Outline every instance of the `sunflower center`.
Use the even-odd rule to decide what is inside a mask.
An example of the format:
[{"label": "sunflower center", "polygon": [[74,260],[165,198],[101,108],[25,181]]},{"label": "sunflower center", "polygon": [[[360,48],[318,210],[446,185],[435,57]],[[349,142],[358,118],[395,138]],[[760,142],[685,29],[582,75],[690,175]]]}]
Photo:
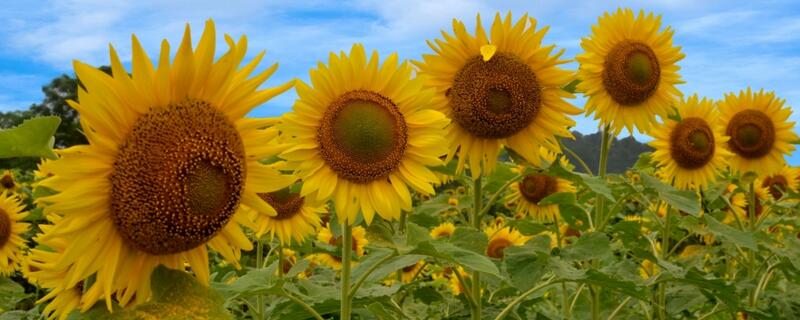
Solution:
[{"label": "sunflower center", "polygon": [[304,204],[304,197],[301,197],[299,193],[292,193],[287,187],[285,189],[270,193],[262,194],[258,195],[269,204],[277,211],[277,215],[270,218],[276,220],[284,220],[292,218],[300,212]]},{"label": "sunflower center", "polygon": [[519,184],[520,192],[525,199],[536,204],[544,198],[556,192],[557,192],[557,180],[553,177],[540,174],[533,174],[525,177]]},{"label": "sunflower center", "polygon": [[469,60],[461,70],[456,74],[452,88],[447,92],[453,112],[453,118],[460,126],[473,135],[482,138],[496,139],[508,137],[515,134],[530,124],[535,118],[541,105],[541,93],[542,89],[533,70],[516,56],[503,53],[497,53],[488,61],[484,61],[480,55]]},{"label": "sunflower center", "polygon": [[715,148],[715,143],[713,134],[710,127],[706,121],[697,117],[685,118],[675,126],[670,135],[670,154],[672,158],[681,168],[688,169],[694,169],[701,168],[713,159]]},{"label": "sunflower center", "polygon": [[404,273],[408,273],[414,271],[417,265],[417,263],[415,263],[413,264],[402,268],[402,272]]},{"label": "sunflower center", "polygon": [[498,237],[493,239],[488,243],[487,250],[487,255],[493,258],[502,259],[504,256],[504,250],[512,245],[512,243],[509,239],[503,238]]},{"label": "sunflower center", "polygon": [[14,179],[11,175],[7,174],[0,178],[0,186],[1,184],[4,189],[10,189],[14,188],[16,184],[15,183]]},{"label": "sunflower center", "polygon": [[377,93],[363,90],[357,90],[345,93],[332,102],[324,114],[317,136],[322,158],[340,177],[356,183],[368,183],[372,181],[385,178],[397,168],[407,146],[407,129],[404,117],[391,100]]},{"label": "sunflower center", "polygon": [[111,186],[111,212],[114,224],[126,243],[139,250],[156,255],[172,254],[192,249],[206,242],[225,226],[238,207],[243,190],[246,173],[244,146],[237,130],[224,114],[205,101],[186,100],[163,108],[154,108],[136,121],[131,132],[119,149],[110,178]]},{"label": "sunflower center", "polygon": [[770,152],[775,141],[775,130],[774,125],[770,118],[762,112],[757,110],[745,110],[737,113],[731,118],[726,129],[726,134],[732,138],[728,142],[729,148],[739,156],[750,159],[760,158],[766,155]]},{"label": "sunflower center", "polygon": [[765,179],[762,184],[762,187],[768,187],[770,193],[776,200],[781,198],[784,192],[788,189],[789,183],[784,175],[775,175]]},{"label": "sunflower center", "polygon": [[661,74],[659,62],[653,50],[645,43],[630,41],[622,41],[611,50],[606,58],[602,75],[604,87],[613,100],[623,106],[632,106],[642,103],[655,93],[659,83]]},{"label": "sunflower center", "polygon": [[0,248],[1,250],[9,240],[11,236],[11,220],[7,212],[0,208]]}]

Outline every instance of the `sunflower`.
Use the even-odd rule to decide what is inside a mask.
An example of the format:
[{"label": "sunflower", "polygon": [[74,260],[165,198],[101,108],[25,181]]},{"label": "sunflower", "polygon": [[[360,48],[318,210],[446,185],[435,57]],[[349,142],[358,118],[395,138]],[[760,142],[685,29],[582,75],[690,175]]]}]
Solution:
[{"label": "sunflower", "polygon": [[553,53],[554,45],[542,46],[541,42],[548,28],[536,29],[537,21],[526,15],[514,22],[510,13],[503,19],[498,12],[495,17],[488,37],[478,14],[474,37],[468,33],[463,22],[453,19],[453,35],[443,32],[444,39],[428,42],[435,54],[425,54],[422,61],[416,62],[422,76],[426,77],[428,86],[436,89],[436,107],[455,121],[448,128],[447,136],[450,142],[448,158],[458,155],[457,172],[462,172],[468,162],[473,177],[478,177],[482,170],[488,174],[495,168],[498,152],[504,144],[538,166],[541,162],[539,158],[539,150],[541,146],[555,152],[559,151],[558,138],[573,136],[567,129],[576,123],[568,116],[578,114],[582,111],[564,100],[575,96],[560,88],[573,80],[573,73],[558,67],[568,60],[560,60],[564,50]]},{"label": "sunflower", "polygon": [[455,230],[455,226],[453,223],[449,222],[444,222],[433,229],[431,230],[430,235],[434,239],[446,237],[448,238],[454,234]]},{"label": "sunflower", "polygon": [[560,214],[558,204],[538,205],[539,201],[550,195],[559,192],[576,192],[576,188],[573,183],[567,180],[542,173],[534,173],[526,176],[519,182],[511,184],[510,188],[512,191],[505,199],[506,202],[516,203],[514,210],[520,214],[526,214],[533,217],[539,221],[553,222]]},{"label": "sunflower", "polygon": [[276,216],[257,215],[256,220],[258,227],[256,234],[259,238],[263,233],[269,233],[270,238],[277,236],[282,244],[291,244],[293,240],[299,243],[303,242],[305,238],[313,234],[320,226],[320,215],[327,212],[324,204],[302,196],[298,192],[293,192],[286,188],[275,192],[258,194],[259,196],[278,212]]},{"label": "sunflower", "polygon": [[672,180],[674,185],[679,188],[687,189],[691,186],[704,187],[715,181],[718,173],[727,167],[727,158],[732,155],[723,146],[729,137],[723,135],[724,129],[718,120],[718,116],[711,100],[704,98],[700,100],[696,94],[687,99],[680,101],[677,105],[677,118],[665,118],[663,124],[656,124],[649,134],[655,139],[648,144],[655,149],[652,155],[653,160],[661,167],[668,180]]},{"label": "sunflower", "polygon": [[[366,238],[366,228],[359,226],[357,226],[352,229],[352,249],[359,257],[365,255],[365,247],[369,242]],[[318,264],[327,266],[335,270],[340,270],[342,266],[342,261],[340,257],[325,253],[313,253],[306,258],[310,261]],[[331,228],[327,226],[319,229],[317,236],[317,241],[334,246],[339,246],[342,242],[342,236],[334,236]]]},{"label": "sunflower", "polygon": [[20,221],[28,215],[24,210],[24,206],[17,197],[6,191],[0,191],[0,276],[8,276],[14,273],[19,267],[22,257],[22,251],[25,246],[25,241],[21,235],[27,231],[30,226],[26,223]]},{"label": "sunflower", "polygon": [[634,125],[640,132],[648,132],[657,115],[667,118],[673,104],[682,93],[674,86],[683,82],[678,73],[679,67],[675,64],[684,57],[679,47],[673,46],[672,38],[674,31],[669,27],[661,31],[661,16],[656,17],[651,13],[647,15],[641,10],[637,17],[631,9],[619,9],[613,14],[605,13],[592,28],[592,37],[582,39],[581,46],[585,52],[575,57],[579,65],[578,77],[581,81],[577,87],[577,91],[583,92],[588,98],[586,105],[588,114],[595,113],[595,119],[599,119],[601,123],[610,126],[616,136],[624,127],[632,134]]},{"label": "sunflower", "polygon": [[484,231],[489,238],[489,239],[486,251],[487,256],[498,259],[502,259],[504,256],[504,250],[511,246],[522,246],[532,237],[522,235],[520,232],[509,227],[499,227],[489,226]]},{"label": "sunflower", "polygon": [[795,169],[785,165],[781,170],[763,179],[761,183],[761,188],[767,188],[773,199],[779,200],[786,194],[790,192],[797,192],[796,183],[798,177],[798,173]]},{"label": "sunflower", "polygon": [[543,161],[541,166],[544,167],[551,165],[558,159],[559,159],[559,164],[561,167],[570,171],[574,170],[574,165],[571,164],[566,156],[566,155],[555,152],[544,147],[540,147],[539,152],[540,156]]},{"label": "sunflower", "polygon": [[[83,86],[78,89],[78,102],[68,101],[80,114],[82,127],[89,143],[58,151],[60,159],[43,164],[41,170],[54,174],[38,183],[60,193],[38,199],[46,213],[61,216],[50,231],[43,235],[44,240],[62,237],[72,240],[54,267],[66,272],[64,287],[73,287],[82,280],[91,278],[110,309],[113,300],[123,306],[146,301],[150,295],[150,273],[160,264],[175,269],[190,268],[203,284],[209,283],[208,246],[237,267],[240,249],[249,250],[253,247],[239,225],[249,218],[239,209],[241,204],[267,215],[278,214],[258,194],[280,190],[294,180],[258,162],[278,153],[270,146],[262,143],[267,133],[263,129],[275,121],[243,118],[253,108],[292,87],[292,81],[274,88],[257,90],[276,69],[277,64],[250,78],[264,52],[244,67],[239,66],[245,54],[247,42],[244,36],[237,42],[227,35],[228,51],[215,62],[216,33],[213,21],[208,20],[197,48],[193,50],[189,26],[171,64],[168,41],[163,41],[156,69],[134,35],[133,44],[132,75],[125,70],[114,49],[110,48],[112,76],[80,62],[74,62],[75,71]],[[83,299],[81,308],[86,311],[96,301]]]},{"label": "sunflower", "polygon": [[424,260],[419,260],[419,261],[411,265],[401,268],[400,273],[401,271],[401,281],[406,284],[411,283],[417,275],[417,274],[421,272],[425,264]]},{"label": "sunflower", "polygon": [[283,116],[282,131],[286,133],[285,143],[291,147],[280,156],[296,168],[296,174],[305,181],[300,194],[322,200],[333,197],[336,211],[340,222],[355,223],[357,214],[361,212],[366,222],[370,224],[375,213],[388,220],[399,218],[401,210],[411,211],[411,197],[407,185],[424,194],[434,194],[433,186],[440,179],[427,167],[443,164],[439,157],[447,153],[443,131],[449,120],[441,113],[429,108],[432,91],[422,89],[422,82],[419,78],[412,79],[413,67],[406,62],[398,64],[398,54],[392,54],[380,65],[377,51],[373,52],[368,61],[363,46],[355,44],[348,55],[343,52],[339,55],[331,54],[328,65],[321,64],[310,72],[311,86],[299,81],[296,88],[299,98],[291,111]]},{"label": "sunflower", "polygon": [[11,192],[11,193],[15,192],[20,188],[14,176],[14,173],[9,170],[5,170],[3,174],[0,178],[0,192]]},{"label": "sunflower", "polygon": [[732,93],[726,95],[718,104],[721,115],[721,121],[725,127],[725,134],[731,137],[726,146],[735,155],[729,160],[732,171],[744,173],[753,172],[763,177],[777,173],[782,169],[785,163],[784,155],[790,154],[795,148],[791,143],[799,139],[794,132],[794,122],[788,122],[792,109],[784,106],[785,101],[776,97],[774,92],[764,92],[763,89],[755,93],[749,88],[736,95]]}]

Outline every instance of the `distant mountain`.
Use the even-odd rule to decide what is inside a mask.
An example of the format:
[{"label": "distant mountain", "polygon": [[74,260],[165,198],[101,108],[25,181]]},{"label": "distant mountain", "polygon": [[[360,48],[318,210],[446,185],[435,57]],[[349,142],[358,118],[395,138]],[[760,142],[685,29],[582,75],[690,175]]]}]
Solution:
[{"label": "distant mountain", "polygon": [[[632,137],[628,137],[621,139],[615,139],[612,143],[607,166],[607,173],[623,173],[627,169],[633,166],[641,153],[654,150],[649,146],[637,141]],[[572,150],[584,160],[593,173],[597,174],[598,171],[601,141],[601,132],[585,135],[573,130],[575,140],[565,139],[562,140],[563,144]],[[571,156],[567,155],[569,159],[575,166],[576,171],[584,172],[582,166]]]}]

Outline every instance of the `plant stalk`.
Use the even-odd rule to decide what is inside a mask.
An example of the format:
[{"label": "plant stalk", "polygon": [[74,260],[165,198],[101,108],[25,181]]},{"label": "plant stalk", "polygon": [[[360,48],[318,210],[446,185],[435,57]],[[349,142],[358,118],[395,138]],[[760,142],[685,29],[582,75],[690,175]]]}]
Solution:
[{"label": "plant stalk", "polygon": [[[481,224],[482,202],[482,177],[478,176],[474,183],[473,191],[474,203],[472,213],[473,211],[472,223],[474,228],[480,231]],[[481,289],[480,272],[474,271],[472,278],[472,287],[471,289],[474,302],[472,316],[471,314],[471,319],[476,320],[482,319],[482,304]]]},{"label": "plant stalk", "polygon": [[341,281],[341,293],[340,297],[341,301],[340,316],[341,320],[351,320],[351,298],[349,292],[350,282],[352,243],[352,228],[348,220],[346,218],[342,223],[342,258]]}]

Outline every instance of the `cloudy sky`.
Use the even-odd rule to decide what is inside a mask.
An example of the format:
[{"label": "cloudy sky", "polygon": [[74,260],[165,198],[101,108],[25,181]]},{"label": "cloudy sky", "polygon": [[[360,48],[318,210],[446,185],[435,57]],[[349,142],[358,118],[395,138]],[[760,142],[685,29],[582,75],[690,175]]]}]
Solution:
[{"label": "cloudy sky", "polygon": [[[176,48],[186,22],[193,26],[194,40],[198,39],[205,19],[212,18],[216,21],[218,33],[249,36],[250,57],[266,49],[265,62],[279,62],[281,68],[267,84],[277,84],[293,78],[308,79],[307,71],[331,51],[347,50],[355,42],[363,43],[367,49],[377,49],[383,55],[396,51],[405,59],[415,59],[430,51],[424,41],[438,36],[440,30],[449,28],[453,17],[464,21],[474,27],[475,13],[482,13],[485,25],[496,12],[528,13],[550,28],[544,43],[554,43],[566,50],[566,56],[570,58],[581,52],[580,39],[588,35],[591,26],[603,12],[622,7],[652,11],[663,16],[663,22],[676,30],[675,43],[683,47],[686,58],[678,64],[687,83],[679,87],[686,94],[696,93],[718,100],[724,93],[747,88],[773,90],[791,106],[800,106],[800,5],[795,1],[699,1],[695,0],[623,1],[616,3],[603,1],[575,0],[564,6],[562,1],[473,1],[469,0],[349,1],[294,1],[214,0],[168,1],[150,0],[127,1],[79,0],[29,1],[6,2],[0,14],[0,97],[0,111],[23,109],[43,98],[40,87],[62,73],[72,74],[71,62],[74,58],[94,65],[108,64],[108,43],[113,44],[124,61],[130,61],[130,35],[135,32],[151,57],[155,57],[161,39],[167,38]],[[254,110],[253,116],[274,116],[289,110],[295,97],[294,93],[287,93]],[[597,123],[579,115],[577,130],[587,133],[596,131]],[[792,164],[800,165],[800,151],[790,158]],[[799,109],[791,116],[794,121],[800,120]],[[581,106],[585,100],[576,98],[574,104]]]}]

